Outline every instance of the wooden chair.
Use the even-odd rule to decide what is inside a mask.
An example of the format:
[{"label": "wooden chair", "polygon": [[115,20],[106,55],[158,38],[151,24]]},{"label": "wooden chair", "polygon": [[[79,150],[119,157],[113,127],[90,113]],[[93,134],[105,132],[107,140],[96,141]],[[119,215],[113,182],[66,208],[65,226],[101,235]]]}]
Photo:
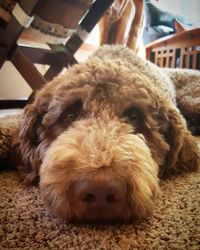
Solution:
[{"label": "wooden chair", "polygon": [[[70,0],[66,1],[56,0],[20,0],[14,8],[12,17],[5,26],[0,28],[0,69],[6,60],[10,60],[14,65],[33,90],[34,91],[40,88],[55,76],[61,72],[63,68],[78,62],[73,56],[83,43],[88,35],[108,8],[112,4],[113,0]],[[51,17],[54,18],[53,22],[62,20],[65,25],[69,28],[76,28],[65,44],[49,44],[50,49],[49,50],[38,48],[26,47],[17,45],[17,41],[22,33],[31,23],[35,14],[47,19]],[[6,108],[21,107],[25,105],[27,101],[7,100],[0,100],[0,108]],[[46,64],[51,65],[43,77],[34,65],[34,63],[41,64]],[[62,11],[65,3],[67,12]],[[58,4],[59,2],[62,6],[58,8]]]},{"label": "wooden chair", "polygon": [[141,35],[144,15],[144,0],[115,0],[113,4],[106,14],[101,19],[99,24],[100,26],[100,43],[103,44],[107,43],[110,44],[123,44],[136,51],[139,49],[139,36]]},{"label": "wooden chair", "polygon": [[146,52],[146,58],[157,65],[161,67],[180,68],[185,68],[196,69],[200,70],[200,28],[196,28],[189,30],[180,32],[176,34],[170,35],[157,40],[145,46]]}]

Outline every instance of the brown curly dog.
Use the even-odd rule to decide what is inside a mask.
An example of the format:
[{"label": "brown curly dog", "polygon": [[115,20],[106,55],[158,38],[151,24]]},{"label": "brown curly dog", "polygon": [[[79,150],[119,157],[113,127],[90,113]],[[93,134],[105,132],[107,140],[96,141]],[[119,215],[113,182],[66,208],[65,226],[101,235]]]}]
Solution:
[{"label": "brown curly dog", "polygon": [[199,161],[199,150],[194,138],[188,130],[184,119],[176,107],[175,102],[175,92],[171,81],[167,75],[156,66],[137,57],[134,52],[127,48],[119,46],[103,46],[91,57],[83,63],[73,66],[63,75],[57,77],[38,92],[33,103],[25,108],[21,124],[13,148],[18,156],[18,169],[25,183],[33,184],[39,176],[41,193],[48,207],[58,215],[69,221],[116,221],[128,222],[151,215],[153,211],[155,198],[159,193],[159,177],[197,169]]}]

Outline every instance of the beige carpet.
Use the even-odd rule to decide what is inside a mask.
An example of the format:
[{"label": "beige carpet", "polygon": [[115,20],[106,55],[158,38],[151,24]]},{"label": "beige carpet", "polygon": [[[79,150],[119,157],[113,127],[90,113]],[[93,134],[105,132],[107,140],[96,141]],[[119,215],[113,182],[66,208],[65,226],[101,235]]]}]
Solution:
[{"label": "beige carpet", "polygon": [[110,249],[114,250],[123,249],[136,249],[143,250],[154,249],[200,250],[200,172],[190,174],[169,180],[161,182],[162,195],[157,201],[156,209],[153,218],[143,221],[137,225],[77,225],[71,224],[69,225],[55,217],[47,211],[39,195],[39,191],[37,187],[27,188],[20,183],[16,175],[16,171],[2,171],[0,174],[0,249],[25,249],[29,250],[44,249]]}]

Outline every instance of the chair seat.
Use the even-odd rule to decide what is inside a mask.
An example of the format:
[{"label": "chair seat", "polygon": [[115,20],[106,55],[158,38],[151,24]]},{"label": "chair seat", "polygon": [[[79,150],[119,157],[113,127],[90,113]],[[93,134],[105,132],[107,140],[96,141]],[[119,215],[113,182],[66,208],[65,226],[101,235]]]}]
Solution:
[{"label": "chair seat", "polygon": [[[58,0],[43,0],[39,5],[34,14],[34,18],[31,24],[28,28],[23,31],[25,33],[30,37],[32,37],[36,40],[40,42],[53,43],[62,43],[66,42],[67,38],[74,32],[80,20],[84,15],[89,8],[91,7],[93,0],[73,0],[68,1]],[[0,18],[8,23],[12,17],[12,12],[16,5],[19,1],[12,0],[8,1],[9,0],[2,0],[0,6]]]}]

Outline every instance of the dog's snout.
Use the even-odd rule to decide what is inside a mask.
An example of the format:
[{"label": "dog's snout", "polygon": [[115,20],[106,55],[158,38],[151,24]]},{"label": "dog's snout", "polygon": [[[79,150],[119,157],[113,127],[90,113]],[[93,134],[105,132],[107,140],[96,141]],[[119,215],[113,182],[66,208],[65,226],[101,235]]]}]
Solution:
[{"label": "dog's snout", "polygon": [[81,180],[77,181],[74,187],[74,198],[76,202],[76,206],[77,206],[80,213],[85,218],[89,220],[113,220],[119,218],[123,210],[127,200],[127,188],[124,180],[118,179],[114,179],[112,180],[104,180],[97,182],[89,180]]},{"label": "dog's snout", "polygon": [[86,204],[91,205],[93,204],[99,207],[103,206],[104,205],[113,205],[119,201],[120,201],[120,197],[122,200],[123,198],[124,193],[120,194],[120,190],[107,190],[107,186],[103,188],[98,186],[97,185],[94,189],[89,187],[88,186],[88,190],[85,190],[85,191],[80,199],[81,201],[82,202]]},{"label": "dog's snout", "polygon": [[95,193],[95,192],[91,193],[86,193],[82,200],[82,202],[89,203],[87,204],[92,204],[93,202],[93,204],[101,206],[101,204],[109,204],[111,205],[117,202],[117,198],[118,199],[116,195],[112,193],[106,194],[104,195],[103,193],[103,200],[98,199],[101,198],[96,194]]}]

